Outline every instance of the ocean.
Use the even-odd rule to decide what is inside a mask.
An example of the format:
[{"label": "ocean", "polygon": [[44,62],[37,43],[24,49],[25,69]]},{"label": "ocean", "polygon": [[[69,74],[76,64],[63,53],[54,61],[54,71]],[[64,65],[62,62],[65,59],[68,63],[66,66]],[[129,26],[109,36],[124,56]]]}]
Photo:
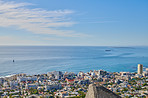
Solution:
[{"label": "ocean", "polygon": [[135,72],[137,71],[137,64],[143,64],[143,66],[148,68],[148,47],[116,47],[86,46],[0,46],[0,77],[15,74],[22,73],[31,74],[39,74],[46,73],[52,71],[61,71],[65,72],[65,71],[78,73],[80,71],[87,72],[91,70],[97,70],[101,69],[112,72],[118,72],[122,71]]}]

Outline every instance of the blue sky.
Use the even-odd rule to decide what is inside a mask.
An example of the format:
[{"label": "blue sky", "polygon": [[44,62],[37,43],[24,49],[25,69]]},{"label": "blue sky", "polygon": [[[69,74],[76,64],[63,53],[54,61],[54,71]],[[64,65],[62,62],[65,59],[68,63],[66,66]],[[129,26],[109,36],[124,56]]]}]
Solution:
[{"label": "blue sky", "polygon": [[0,0],[0,45],[58,45],[63,46],[61,45],[68,46],[148,46],[148,0]]}]

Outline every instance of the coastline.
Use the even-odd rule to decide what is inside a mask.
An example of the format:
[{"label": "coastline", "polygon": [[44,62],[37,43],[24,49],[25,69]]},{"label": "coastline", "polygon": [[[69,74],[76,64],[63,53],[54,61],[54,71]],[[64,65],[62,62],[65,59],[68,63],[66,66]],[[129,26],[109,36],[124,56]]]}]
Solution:
[{"label": "coastline", "polygon": [[[45,74],[40,74],[28,75],[23,73],[14,75],[10,75],[4,78],[0,78],[0,85],[1,83],[0,90],[0,96],[3,97],[13,96],[14,97],[18,96],[21,97],[28,97],[34,96],[44,98],[45,96],[52,97],[59,97],[68,98],[72,97],[79,98],[85,98],[85,96],[88,96],[91,91],[91,84],[98,84],[98,87],[102,88],[103,92],[107,91],[119,97],[143,97],[147,96],[148,92],[147,90],[148,86],[148,67],[145,72],[144,70],[143,72],[143,66],[142,64],[138,64],[138,71],[133,73],[129,72],[110,72],[103,70],[89,70],[91,71],[85,73],[81,71],[77,74],[73,72],[66,72],[64,73],[60,71],[56,71],[48,72]],[[94,91],[99,93],[99,91],[94,90]],[[105,94],[102,95],[105,96]]]}]

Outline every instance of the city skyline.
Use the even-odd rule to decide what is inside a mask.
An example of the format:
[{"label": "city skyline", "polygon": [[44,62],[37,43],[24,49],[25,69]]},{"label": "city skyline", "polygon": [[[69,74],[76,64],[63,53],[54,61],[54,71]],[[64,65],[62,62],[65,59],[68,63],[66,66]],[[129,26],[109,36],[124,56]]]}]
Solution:
[{"label": "city skyline", "polygon": [[148,46],[147,42],[148,30],[148,12],[147,14],[148,6],[148,0],[139,1],[141,0],[111,0],[113,1],[105,0],[104,1],[98,0],[91,1],[89,0],[78,0],[80,1],[72,0],[60,0],[62,1],[54,0],[43,0],[45,1],[37,0],[0,0],[0,45],[39,45],[72,46]]}]

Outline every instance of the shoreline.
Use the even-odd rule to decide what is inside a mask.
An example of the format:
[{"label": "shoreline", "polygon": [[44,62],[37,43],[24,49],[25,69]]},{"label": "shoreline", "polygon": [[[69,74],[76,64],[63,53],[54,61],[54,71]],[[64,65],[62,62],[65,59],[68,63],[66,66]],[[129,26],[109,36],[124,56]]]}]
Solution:
[{"label": "shoreline", "polygon": [[[32,76],[37,75],[47,74],[48,72],[44,73],[33,74],[21,73],[11,74],[4,76],[0,76],[0,78],[9,78],[16,75],[25,74],[28,76]],[[138,73],[136,72],[131,72],[127,71],[113,72],[107,71],[103,69],[100,69],[96,70],[91,70],[89,71],[94,71],[103,70],[109,73],[116,73],[125,72],[134,73]],[[60,71],[60,72],[64,73],[65,72],[77,74],[80,72],[81,72],[88,73],[83,71],[76,72],[78,73],[73,72],[69,71],[71,72],[65,71]],[[52,71],[48,71],[51,72],[58,71],[60,70],[54,70]]]}]

